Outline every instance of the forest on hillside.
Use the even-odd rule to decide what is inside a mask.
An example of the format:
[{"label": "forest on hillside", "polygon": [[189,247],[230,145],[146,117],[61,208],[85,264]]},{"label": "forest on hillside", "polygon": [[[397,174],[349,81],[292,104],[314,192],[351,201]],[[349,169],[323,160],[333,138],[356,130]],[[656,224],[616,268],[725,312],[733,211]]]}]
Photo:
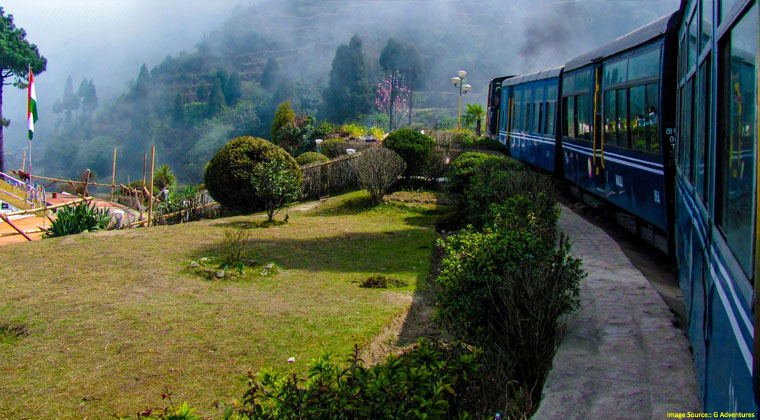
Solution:
[{"label": "forest on hillside", "polygon": [[[117,180],[142,176],[143,154],[155,143],[157,150],[157,164],[169,164],[181,184],[200,183],[205,164],[219,147],[234,136],[249,135],[270,139],[273,118],[278,106],[288,99],[295,113],[310,125],[302,135],[309,137],[322,121],[382,127],[385,131],[408,124],[411,104],[413,124],[450,126],[455,117],[458,91],[447,81],[461,69],[468,70],[473,90],[464,101],[484,103],[488,80],[495,76],[553,66],[595,44],[599,31],[617,34],[620,25],[606,21],[591,28],[592,16],[582,3],[553,9],[538,5],[534,14],[498,1],[405,3],[403,7],[381,2],[348,1],[266,0],[236,9],[221,28],[205,35],[193,50],[167,57],[152,69],[143,64],[126,90],[112,102],[101,104],[97,97],[97,81],[72,74],[52,109],[57,117],[54,132],[43,141],[37,168],[47,175],[75,177],[87,167],[101,177],[110,176],[113,148],[118,148]],[[642,11],[625,4],[614,10],[597,1],[598,15],[639,17],[644,23],[657,16],[655,11]],[[388,105],[390,89],[394,90],[393,107]],[[391,128],[389,109],[394,109],[395,122]],[[546,23],[556,26],[550,31],[544,30]],[[383,59],[383,51],[394,50]]]}]

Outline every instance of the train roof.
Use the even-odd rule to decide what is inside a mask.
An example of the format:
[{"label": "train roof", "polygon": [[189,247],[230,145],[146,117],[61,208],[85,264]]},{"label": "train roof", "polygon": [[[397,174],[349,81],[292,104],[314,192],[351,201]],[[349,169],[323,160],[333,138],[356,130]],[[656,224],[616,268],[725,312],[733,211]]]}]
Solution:
[{"label": "train roof", "polygon": [[680,11],[676,11],[629,33],[620,37],[613,41],[601,47],[579,56],[569,61],[565,66],[565,71],[571,71],[600,60],[636,47],[664,35],[672,23],[678,24]]},{"label": "train roof", "polygon": [[564,66],[558,66],[552,68],[543,70],[528,74],[524,75],[516,76],[508,79],[502,82],[502,86],[510,86],[532,81],[543,80],[551,78],[558,77],[561,73]]}]

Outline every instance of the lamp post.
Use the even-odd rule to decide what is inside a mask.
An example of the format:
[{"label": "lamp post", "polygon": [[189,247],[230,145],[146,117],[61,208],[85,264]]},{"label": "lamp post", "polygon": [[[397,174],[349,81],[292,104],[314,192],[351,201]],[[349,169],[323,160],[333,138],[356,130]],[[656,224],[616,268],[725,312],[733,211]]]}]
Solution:
[{"label": "lamp post", "polygon": [[467,71],[461,70],[457,72],[458,76],[450,79],[451,82],[454,86],[459,88],[459,97],[458,120],[458,125],[457,132],[460,133],[461,123],[461,107],[462,93],[466,94],[470,89],[471,85],[462,83],[467,75]]}]

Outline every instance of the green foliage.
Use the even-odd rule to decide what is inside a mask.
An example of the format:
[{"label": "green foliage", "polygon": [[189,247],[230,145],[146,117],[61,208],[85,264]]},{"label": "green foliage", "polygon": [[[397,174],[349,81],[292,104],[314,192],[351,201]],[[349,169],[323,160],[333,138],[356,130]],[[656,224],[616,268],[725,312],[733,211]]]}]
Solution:
[{"label": "green foliage", "polygon": [[348,155],[346,152],[349,149],[355,149],[357,152],[362,151],[370,147],[366,142],[360,141],[353,141],[341,139],[329,139],[322,142],[319,147],[319,151],[330,159],[334,159]]},{"label": "green foliage", "polygon": [[264,199],[252,184],[253,175],[260,177],[273,167],[264,167],[267,162],[280,162],[287,171],[292,173],[300,185],[301,171],[296,161],[283,149],[263,139],[250,137],[238,137],[225,144],[214,156],[208,164],[205,171],[204,181],[209,193],[217,202],[231,209],[251,211],[264,208]]},{"label": "green foliage", "polygon": [[406,281],[382,275],[372,275],[360,283],[360,287],[365,288],[372,288],[381,289],[403,287],[407,286],[408,284]]},{"label": "green foliage", "polygon": [[353,124],[345,124],[340,127],[340,131],[347,134],[349,138],[357,138],[366,136],[368,132],[367,128],[361,125]]},{"label": "green foliage", "polygon": [[477,126],[477,122],[480,121],[481,123],[486,114],[484,107],[480,104],[467,104],[465,113],[462,117],[462,121],[465,127],[471,128],[475,128]]},{"label": "green foliage", "polygon": [[420,174],[431,157],[435,141],[429,137],[417,131],[409,129],[399,129],[388,135],[383,142],[384,146],[396,152],[403,158],[407,165],[404,175],[407,179],[411,176]]},{"label": "green foliage", "polygon": [[239,419],[382,419],[416,419],[469,418],[467,392],[480,368],[479,361],[480,352],[461,345],[447,346],[441,343],[421,340],[416,346],[401,356],[391,356],[384,362],[369,368],[365,367],[358,355],[358,346],[350,358],[348,367],[342,369],[328,353],[312,361],[308,371],[308,378],[301,378],[296,374],[282,375],[266,370],[256,376],[250,375],[249,388],[237,413]]},{"label": "green foliage", "polygon": [[239,76],[238,72],[234,71],[230,75],[224,87],[223,91],[225,100],[228,106],[235,106],[242,96],[242,83]]},{"label": "green foliage", "polygon": [[281,129],[287,125],[294,122],[296,118],[295,113],[292,108],[290,100],[285,100],[284,102],[280,103],[274,117],[274,119],[271,130],[271,134],[272,142],[279,145],[281,136]]},{"label": "green foliage", "polygon": [[160,165],[156,170],[154,174],[154,186],[156,191],[160,191],[167,187],[171,187],[175,185],[176,179],[170,168],[166,165]]},{"label": "green foliage", "polygon": [[251,179],[251,184],[254,191],[266,212],[270,223],[276,214],[285,206],[289,203],[295,201],[300,197],[302,186],[302,174],[299,166],[294,169],[290,163],[294,161],[291,156],[290,161],[273,160],[267,161],[255,167]]},{"label": "green foliage", "polygon": [[537,218],[534,214],[520,215],[514,209],[504,214],[504,220],[480,232],[469,229],[450,237],[445,245],[446,256],[442,262],[442,271],[437,280],[440,287],[435,315],[456,337],[480,345],[508,366],[509,377],[535,393],[534,397],[538,397],[559,339],[559,318],[578,309],[580,282],[585,275],[581,268],[581,261],[569,255],[569,244],[563,240],[557,249],[554,241],[548,241],[533,231]]},{"label": "green foliage", "polygon": [[456,135],[453,139],[453,143],[464,149],[489,150],[506,154],[508,152],[508,148],[496,140],[484,136],[480,137],[475,136],[468,133],[462,133]]},{"label": "green foliage", "polygon": [[78,89],[77,94],[81,101],[81,108],[84,113],[90,113],[94,111],[98,106],[98,100],[95,86],[92,79],[88,80],[87,79],[83,79],[80,84]]},{"label": "green foliage", "polygon": [[315,163],[320,163],[329,161],[330,159],[326,156],[320,153],[312,152],[307,152],[297,156],[296,160],[300,166],[304,166]]},{"label": "green foliage", "polygon": [[279,129],[278,134],[278,142],[277,144],[289,151],[293,155],[298,155],[307,151],[313,150],[316,145],[313,139],[313,133],[316,120],[313,116],[303,114],[297,116],[291,121]]},{"label": "green foliage", "polygon": [[372,106],[372,93],[367,78],[367,73],[361,39],[355,34],[347,45],[340,45],[336,51],[329,77],[329,83],[323,94],[324,102],[324,113],[326,118],[331,121],[341,123],[352,120],[359,115],[368,113]]},{"label": "green foliage", "polygon": [[281,77],[280,67],[276,58],[269,58],[264,69],[260,79],[260,83],[263,88],[269,89],[275,86],[279,81]]},{"label": "green foliage", "polygon": [[223,232],[225,236],[220,246],[219,251],[220,268],[228,268],[240,266],[244,261],[245,250],[251,235],[250,231],[243,229],[234,229]]},{"label": "green foliage", "polygon": [[404,172],[406,165],[403,159],[395,152],[389,149],[382,147],[371,147],[363,151],[362,155],[352,160],[351,163],[357,178],[359,186],[368,191],[373,204],[379,204],[387,192],[398,180],[400,175]]},{"label": "green foliage", "polygon": [[340,130],[339,126],[332,124],[326,121],[323,121],[315,128],[311,135],[311,140],[321,139],[325,140],[326,139],[332,138],[338,134]]},{"label": "green foliage", "polygon": [[455,200],[463,200],[464,189],[470,182],[471,177],[479,170],[487,171],[491,168],[505,170],[519,167],[520,165],[509,160],[502,156],[476,152],[467,152],[460,155],[455,159],[451,163],[448,174],[448,190]]},{"label": "green foliage", "polygon": [[221,112],[225,105],[225,100],[224,95],[222,89],[221,82],[219,78],[215,78],[213,82],[210,90],[207,104],[206,109],[206,116],[210,118],[215,116]]},{"label": "green foliage", "polygon": [[57,210],[56,217],[52,222],[50,228],[45,232],[44,237],[48,238],[64,236],[89,231],[95,231],[107,228],[110,221],[110,215],[108,209],[97,209],[94,204],[91,207],[88,202],[83,201],[75,205],[63,207]]},{"label": "green foliage", "polygon": [[[181,405],[175,405],[170,401],[169,405],[163,409],[159,410],[148,409],[138,413],[137,420],[202,420],[200,415],[195,414],[196,409],[190,407],[187,402],[183,402]],[[119,420],[131,420],[131,417],[118,417]],[[230,418],[227,415],[225,419]],[[155,414],[154,411],[158,411]]]}]

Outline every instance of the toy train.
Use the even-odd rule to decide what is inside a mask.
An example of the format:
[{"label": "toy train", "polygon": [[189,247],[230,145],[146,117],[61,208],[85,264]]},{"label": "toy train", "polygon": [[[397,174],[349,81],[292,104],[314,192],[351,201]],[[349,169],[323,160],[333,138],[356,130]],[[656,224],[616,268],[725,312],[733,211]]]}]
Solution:
[{"label": "toy train", "polygon": [[507,146],[513,157],[564,179],[573,193],[590,203],[605,203],[614,209],[616,222],[677,260],[699,387],[705,412],[758,413],[760,358],[760,338],[755,335],[760,316],[755,301],[760,285],[760,230],[758,128],[760,106],[758,102],[759,0],[683,0],[679,10],[555,68],[525,75],[494,78],[490,83],[486,132]]}]

